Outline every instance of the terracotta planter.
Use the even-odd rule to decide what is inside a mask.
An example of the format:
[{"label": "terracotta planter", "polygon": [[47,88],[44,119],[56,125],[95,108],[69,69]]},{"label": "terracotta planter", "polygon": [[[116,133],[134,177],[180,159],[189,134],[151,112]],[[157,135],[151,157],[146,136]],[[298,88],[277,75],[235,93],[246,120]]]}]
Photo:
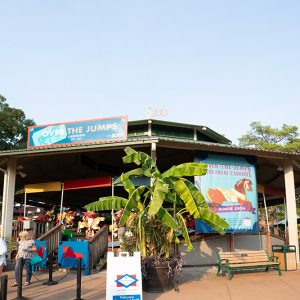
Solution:
[{"label": "terracotta planter", "polygon": [[143,276],[143,291],[148,292],[162,292],[170,290],[174,288],[176,289],[176,284],[174,280],[174,265],[173,268],[171,263],[171,271],[169,265],[167,262],[163,262],[158,265],[154,266],[145,265],[146,276]]}]

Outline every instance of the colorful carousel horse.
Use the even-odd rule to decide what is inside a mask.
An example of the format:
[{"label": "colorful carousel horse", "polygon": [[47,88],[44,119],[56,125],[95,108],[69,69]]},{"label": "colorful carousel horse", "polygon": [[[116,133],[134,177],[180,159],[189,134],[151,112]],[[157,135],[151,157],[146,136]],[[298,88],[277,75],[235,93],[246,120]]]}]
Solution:
[{"label": "colorful carousel horse", "polygon": [[242,205],[246,206],[247,211],[251,211],[252,209],[252,205],[251,201],[247,200],[246,197],[246,191],[252,192],[252,183],[250,179],[243,178],[236,182],[233,189],[229,189],[217,188],[216,189],[210,188],[206,191],[206,195],[210,202],[211,202],[213,209],[216,209],[216,207],[221,205],[224,202],[238,203]]}]

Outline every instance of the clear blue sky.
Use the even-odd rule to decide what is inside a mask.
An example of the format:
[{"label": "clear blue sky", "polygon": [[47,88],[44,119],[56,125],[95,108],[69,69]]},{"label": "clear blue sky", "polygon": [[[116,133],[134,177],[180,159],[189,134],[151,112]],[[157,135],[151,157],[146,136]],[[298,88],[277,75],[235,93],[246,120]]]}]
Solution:
[{"label": "clear blue sky", "polygon": [[0,0],[0,94],[6,96],[9,106],[23,109],[28,118],[33,118],[37,124],[43,124],[127,115],[130,120],[145,119],[148,108],[165,108],[169,111],[163,120],[207,126],[237,143],[237,138],[246,133],[250,128],[249,124],[254,121],[274,127],[280,127],[284,124],[300,126],[300,1],[280,0],[242,0],[238,1],[222,0],[209,1],[199,0],[182,1],[172,0],[122,0],[118,1],[96,0]]}]

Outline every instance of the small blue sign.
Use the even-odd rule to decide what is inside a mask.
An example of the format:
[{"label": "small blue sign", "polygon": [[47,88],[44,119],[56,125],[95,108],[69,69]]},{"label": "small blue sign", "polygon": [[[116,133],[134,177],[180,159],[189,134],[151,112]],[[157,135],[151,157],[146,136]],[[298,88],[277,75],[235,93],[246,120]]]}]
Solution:
[{"label": "small blue sign", "polygon": [[58,247],[58,265],[64,268],[76,268],[77,266],[77,258],[82,258],[81,265],[82,269],[84,269],[84,275],[90,275],[90,267],[89,269],[90,264],[89,245],[89,241],[87,240],[82,240],[80,241],[62,241],[60,245]]},{"label": "small blue sign", "polygon": [[56,124],[36,126],[32,126],[28,128],[28,138],[27,149],[55,146],[60,146],[64,145],[88,143],[95,142],[116,141],[127,140],[127,117],[114,117],[116,118],[100,119],[67,123]]},{"label": "small blue sign", "polygon": [[140,300],[141,298],[141,296],[139,295],[114,295],[113,298],[113,300]]},{"label": "small blue sign", "polygon": [[35,269],[35,267],[39,267],[45,269],[46,267],[47,258],[48,252],[48,246],[46,242],[45,241],[35,240],[35,242],[37,249],[37,253],[42,259],[42,261],[34,266],[33,265],[33,269]]}]

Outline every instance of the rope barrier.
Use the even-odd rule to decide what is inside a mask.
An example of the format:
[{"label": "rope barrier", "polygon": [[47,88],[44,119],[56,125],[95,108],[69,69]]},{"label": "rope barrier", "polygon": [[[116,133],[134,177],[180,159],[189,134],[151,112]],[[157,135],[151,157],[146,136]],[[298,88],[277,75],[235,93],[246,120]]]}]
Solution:
[{"label": "rope barrier", "polygon": [[[53,266],[53,254],[52,251],[49,255],[49,277],[48,281],[44,281],[40,279],[34,274],[31,275],[38,281],[41,282],[43,282],[44,285],[54,285],[61,281],[62,280],[70,274],[71,273],[68,273],[64,275],[60,278],[55,281],[52,280]],[[75,260],[73,265],[66,269],[72,269],[76,267],[77,261]]]}]

